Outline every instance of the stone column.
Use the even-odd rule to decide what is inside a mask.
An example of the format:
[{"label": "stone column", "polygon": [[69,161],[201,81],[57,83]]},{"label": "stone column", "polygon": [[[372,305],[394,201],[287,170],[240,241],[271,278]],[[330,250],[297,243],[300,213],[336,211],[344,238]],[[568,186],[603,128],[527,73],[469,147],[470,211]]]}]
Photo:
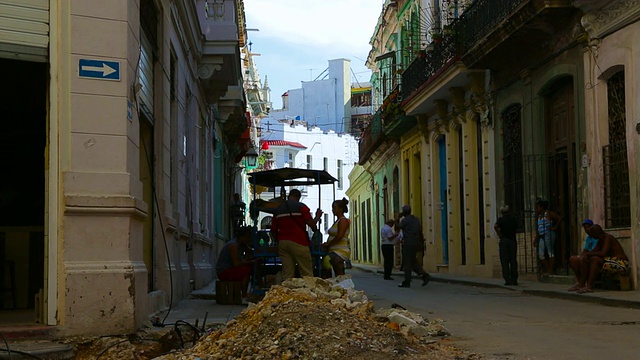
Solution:
[{"label": "stone column", "polygon": [[460,195],[461,197],[459,182],[462,175],[459,171],[459,149],[458,145],[461,140],[458,134],[458,129],[462,126],[458,123],[453,121],[449,125],[449,131],[446,137],[447,164],[448,200],[447,208],[448,210],[448,227],[449,249],[449,268],[452,273],[458,273],[458,267],[462,264],[461,249],[461,242],[465,241],[462,237],[460,226],[461,218],[461,213],[464,209],[460,208]]},{"label": "stone column", "polygon": [[462,176],[464,180],[464,194],[462,194],[465,206],[462,210],[465,214],[465,239],[466,243],[467,265],[473,265],[480,264],[479,242],[480,234],[478,221],[479,217],[479,211],[483,211],[479,201],[478,189],[479,183],[478,162],[476,129],[477,123],[474,118],[474,113],[470,111],[462,116],[466,119],[461,126],[462,126],[463,170]]},{"label": "stone column", "polygon": [[[59,78],[60,97],[52,100],[60,103],[61,192],[64,204],[62,208],[58,271],[58,320],[62,333],[88,335],[130,333],[141,325],[146,316],[147,270],[142,259],[142,219],[148,216],[145,205],[142,201],[142,188],[138,178],[139,147],[138,124],[132,90],[136,76],[135,71],[138,58],[139,15],[136,2],[61,1],[59,10],[60,28],[59,34],[52,34],[51,41],[58,43],[60,64],[70,64],[59,68],[53,75]],[[81,59],[108,61],[118,64],[119,79],[106,80],[99,75],[100,70],[92,69],[93,78],[79,77]]]}]

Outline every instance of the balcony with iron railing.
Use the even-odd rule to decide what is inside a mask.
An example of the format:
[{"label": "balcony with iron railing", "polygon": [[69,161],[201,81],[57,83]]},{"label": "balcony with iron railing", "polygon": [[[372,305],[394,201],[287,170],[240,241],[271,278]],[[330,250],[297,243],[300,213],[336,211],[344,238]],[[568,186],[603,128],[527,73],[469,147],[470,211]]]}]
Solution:
[{"label": "balcony with iron railing", "polygon": [[421,52],[411,63],[402,74],[402,82],[401,95],[402,99],[408,99],[419,90],[426,86],[451,64],[459,59],[459,53],[456,38],[452,34],[448,34],[431,42],[429,51]]},{"label": "balcony with iron railing", "polygon": [[385,135],[393,140],[397,140],[408,131],[415,126],[416,122],[415,117],[411,116],[407,116],[402,108],[402,82],[401,80],[394,89],[385,99],[379,110],[382,123]]},{"label": "balcony with iron railing", "polygon": [[372,116],[370,122],[365,127],[360,137],[358,147],[359,145],[359,164],[365,164],[384,138],[383,128],[381,114],[381,110],[379,109]]},{"label": "balcony with iron railing", "polygon": [[564,47],[563,40],[562,29],[571,28],[572,20],[579,22],[579,17],[575,17],[579,11],[573,6],[571,0],[557,0],[553,1],[537,0],[476,0],[464,12],[456,22],[455,26],[456,38],[459,43],[463,62],[469,68],[491,69],[515,64],[526,67],[528,63],[534,62]]},{"label": "balcony with iron railing", "polygon": [[[402,109],[411,115],[433,111],[435,107],[432,100],[441,97],[449,97],[448,88],[465,86],[469,72],[500,68],[502,76],[507,78],[529,64],[534,64],[546,57],[567,47],[562,41],[551,43],[555,38],[549,36],[549,31],[556,29],[562,30],[577,13],[569,0],[546,1],[540,0],[506,0],[502,1],[478,0],[467,7],[460,17],[450,22],[442,31],[432,33],[431,42],[425,51],[420,52],[405,69],[401,77],[401,86]],[[385,121],[385,133],[393,131]],[[576,39],[565,33],[562,39]],[[530,26],[532,20],[540,25]]]}]

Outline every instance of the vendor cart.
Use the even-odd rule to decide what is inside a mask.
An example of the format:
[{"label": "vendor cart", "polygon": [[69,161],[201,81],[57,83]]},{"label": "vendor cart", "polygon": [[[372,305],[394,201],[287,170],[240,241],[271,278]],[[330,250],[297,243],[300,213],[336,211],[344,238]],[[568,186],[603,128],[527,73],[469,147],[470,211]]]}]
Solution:
[{"label": "vendor cart", "polygon": [[[335,184],[338,180],[323,170],[288,168],[283,168],[267,171],[255,172],[248,174],[248,181],[254,188],[252,201],[249,208],[251,218],[253,222],[253,242],[254,254],[257,260],[251,286],[253,295],[263,295],[274,281],[276,275],[281,269],[281,263],[278,253],[277,245],[270,233],[270,229],[258,229],[257,223],[261,212],[273,215],[276,210],[286,199],[284,192],[285,187],[292,189],[303,186],[308,187],[317,187],[319,204],[321,204],[321,193],[323,185],[332,185],[333,191],[333,197],[335,201]],[[327,254],[321,249],[322,235],[319,231],[312,235],[310,249],[313,261],[314,275],[319,277],[322,269],[322,257]],[[257,186],[273,189],[273,198],[267,201],[257,198]],[[280,194],[275,193],[280,190]]]}]

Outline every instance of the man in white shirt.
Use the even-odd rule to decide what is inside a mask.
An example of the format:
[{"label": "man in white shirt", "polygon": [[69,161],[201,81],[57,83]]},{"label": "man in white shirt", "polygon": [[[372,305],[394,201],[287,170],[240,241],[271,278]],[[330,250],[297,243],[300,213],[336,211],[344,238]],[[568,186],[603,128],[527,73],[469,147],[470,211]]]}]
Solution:
[{"label": "man in white shirt", "polygon": [[391,275],[393,267],[394,259],[394,249],[399,234],[395,233],[392,228],[395,223],[394,219],[388,219],[381,229],[381,248],[384,260],[384,280],[392,280]]}]

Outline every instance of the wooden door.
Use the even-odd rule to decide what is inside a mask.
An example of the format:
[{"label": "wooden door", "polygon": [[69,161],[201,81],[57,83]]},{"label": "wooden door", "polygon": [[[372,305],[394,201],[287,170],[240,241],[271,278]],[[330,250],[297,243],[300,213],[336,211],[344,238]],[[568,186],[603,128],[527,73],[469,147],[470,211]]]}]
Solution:
[{"label": "wooden door", "polygon": [[574,127],[574,101],[573,82],[571,78],[567,78],[556,85],[545,97],[545,141],[547,157],[548,195],[551,210],[558,213],[563,219],[559,230],[555,248],[556,268],[563,268],[568,271],[568,259],[575,247],[573,243],[577,242],[578,230],[576,212],[575,136]]}]

